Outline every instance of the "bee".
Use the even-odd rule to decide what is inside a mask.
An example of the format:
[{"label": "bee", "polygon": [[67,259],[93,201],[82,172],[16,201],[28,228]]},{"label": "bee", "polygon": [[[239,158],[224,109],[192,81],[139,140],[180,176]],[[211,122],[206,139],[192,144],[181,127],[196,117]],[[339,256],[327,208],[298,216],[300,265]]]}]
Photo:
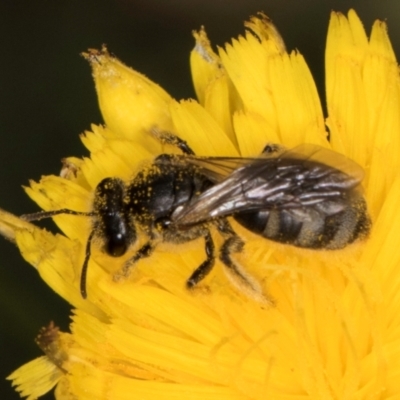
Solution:
[{"label": "bee", "polygon": [[206,259],[196,268],[186,282],[186,287],[190,290],[206,277],[213,268],[217,254],[210,230],[212,226],[220,233],[224,240],[219,252],[219,258],[229,273],[245,290],[255,293],[261,292],[258,283],[241,268],[231,255],[243,251],[244,242],[231,226],[228,217],[232,217],[245,228],[268,239],[294,246],[313,249],[340,249],[368,235],[371,223],[360,187],[363,176],[362,168],[347,158],[334,152],[315,145],[303,145],[288,151],[278,145],[267,145],[261,155],[253,158],[231,157],[197,157],[185,141],[170,133],[152,132],[161,143],[176,146],[183,154],[163,154],[155,158],[153,162],[138,172],[128,184],[116,177],[109,177],[102,180],[95,189],[92,211],[82,212],[65,209],[22,215],[25,220],[33,221],[64,214],[92,217],[92,229],[87,240],[81,275],[80,290],[83,298],[87,298],[86,279],[93,238],[102,240],[104,251],[112,257],[119,257],[125,254],[137,240],[139,230],[146,235],[147,241],[124,265],[116,277],[127,277],[133,265],[143,258],[151,256],[159,242],[184,243],[200,237],[204,237]]}]

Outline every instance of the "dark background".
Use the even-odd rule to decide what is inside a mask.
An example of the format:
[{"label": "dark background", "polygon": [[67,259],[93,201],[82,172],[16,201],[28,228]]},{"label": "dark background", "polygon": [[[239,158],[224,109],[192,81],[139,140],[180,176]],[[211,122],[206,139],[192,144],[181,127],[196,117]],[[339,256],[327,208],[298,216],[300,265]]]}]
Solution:
[{"label": "dark background", "polygon": [[[392,43],[398,55],[400,50],[400,4],[398,0],[341,0],[172,0],[168,1],[144,0],[1,0],[0,8],[0,207],[17,214],[32,212],[38,209],[21,190],[21,185],[46,174],[59,173],[61,157],[73,155],[87,155],[77,135],[89,127],[91,123],[102,123],[98,107],[89,67],[78,54],[90,47],[99,48],[103,43],[122,60],[158,83],[177,99],[194,97],[189,68],[189,53],[193,46],[192,30],[204,25],[213,44],[222,45],[231,38],[243,32],[243,21],[261,9],[271,17],[285,39],[288,49],[297,48],[304,54],[317,82],[321,96],[323,96],[323,62],[326,33],[331,9],[345,12],[353,6],[363,21],[368,33],[373,21],[378,18],[388,21]],[[19,366],[42,354],[33,341],[40,328],[52,320],[64,330],[69,328],[69,306],[52,292],[40,279],[35,270],[23,262],[15,246],[0,238],[0,397],[7,400],[19,398],[4,378]],[[53,398],[53,393],[44,398]]]}]

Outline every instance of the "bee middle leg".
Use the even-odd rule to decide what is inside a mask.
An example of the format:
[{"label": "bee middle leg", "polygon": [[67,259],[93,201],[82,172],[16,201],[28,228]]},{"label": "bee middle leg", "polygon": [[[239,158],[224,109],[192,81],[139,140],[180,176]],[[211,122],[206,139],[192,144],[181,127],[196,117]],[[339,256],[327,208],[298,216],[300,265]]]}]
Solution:
[{"label": "bee middle leg", "polygon": [[192,274],[187,281],[186,284],[187,289],[192,289],[208,275],[212,269],[215,263],[215,246],[213,240],[209,231],[208,230],[204,237],[205,239],[205,250],[207,258]]}]

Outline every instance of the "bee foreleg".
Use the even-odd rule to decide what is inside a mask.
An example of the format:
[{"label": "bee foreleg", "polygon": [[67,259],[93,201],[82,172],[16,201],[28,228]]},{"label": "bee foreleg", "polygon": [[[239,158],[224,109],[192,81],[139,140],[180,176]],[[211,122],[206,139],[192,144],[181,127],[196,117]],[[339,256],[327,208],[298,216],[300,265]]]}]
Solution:
[{"label": "bee foreleg", "polygon": [[240,291],[245,293],[248,296],[259,302],[268,304],[270,306],[274,305],[274,301],[268,296],[264,294],[260,284],[256,279],[245,271],[241,265],[232,259],[232,253],[242,253],[244,246],[244,242],[236,233],[226,219],[221,219],[218,223],[218,229],[219,231],[225,239],[224,243],[221,247],[219,257],[225,268],[228,277],[231,281]]},{"label": "bee foreleg", "polygon": [[187,143],[187,142],[175,135],[169,132],[161,131],[155,128],[154,127],[151,131],[152,136],[157,139],[157,140],[163,144],[173,145],[174,146],[179,148],[184,154],[189,155],[194,155],[195,153],[194,152]]},{"label": "bee foreleg", "polygon": [[210,233],[209,230],[204,237],[205,239],[205,249],[207,258],[192,274],[185,284],[188,289],[192,289],[209,274],[213,267],[215,262],[215,246]]},{"label": "bee foreleg", "polygon": [[156,245],[155,241],[150,240],[141,247],[135,254],[135,255],[128,260],[126,262],[120,271],[117,272],[114,276],[114,280],[117,281],[121,280],[123,278],[127,278],[130,274],[131,267],[140,260],[147,257],[151,256],[155,249]]}]

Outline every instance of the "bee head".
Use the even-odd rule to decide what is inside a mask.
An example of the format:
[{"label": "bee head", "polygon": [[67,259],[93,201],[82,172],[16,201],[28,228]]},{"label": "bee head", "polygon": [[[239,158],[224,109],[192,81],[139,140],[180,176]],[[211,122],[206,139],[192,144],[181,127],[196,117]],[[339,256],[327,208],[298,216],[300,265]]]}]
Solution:
[{"label": "bee head", "polygon": [[125,185],[123,181],[117,178],[105,178],[100,182],[96,188],[94,202],[94,208],[96,219],[94,229],[99,236],[103,239],[105,252],[113,257],[119,257],[125,254],[132,243],[136,241],[136,230],[124,201],[125,196]]}]

